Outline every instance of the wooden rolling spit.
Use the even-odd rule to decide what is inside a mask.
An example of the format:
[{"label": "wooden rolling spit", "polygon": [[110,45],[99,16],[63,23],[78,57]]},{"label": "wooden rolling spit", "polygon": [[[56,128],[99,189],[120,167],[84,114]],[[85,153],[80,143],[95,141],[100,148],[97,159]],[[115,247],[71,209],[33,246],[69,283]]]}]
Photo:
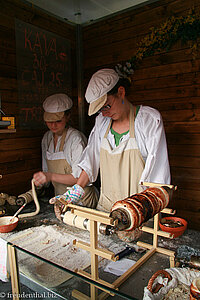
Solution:
[{"label": "wooden rolling spit", "polygon": [[[163,185],[151,183],[142,183],[147,186],[152,186],[140,193],[138,193],[126,198],[126,199],[115,202],[111,209],[110,216],[113,220],[117,220],[117,225],[114,226],[102,224],[98,224],[99,232],[108,235],[112,234],[117,231],[126,231],[130,233],[137,228],[160,212],[167,207],[172,196],[172,191],[178,188],[170,185]],[[78,227],[83,229],[90,230],[89,225],[88,219],[71,215],[69,211],[64,214],[63,222],[72,226]],[[67,207],[70,206],[61,198],[58,200]]]},{"label": "wooden rolling spit", "polygon": [[131,231],[139,227],[158,213],[168,206],[170,197],[170,188],[166,186],[156,187],[149,188],[142,192],[131,196],[123,200],[117,201],[112,207],[110,215],[113,219],[118,219],[118,224],[116,230],[122,230]]}]

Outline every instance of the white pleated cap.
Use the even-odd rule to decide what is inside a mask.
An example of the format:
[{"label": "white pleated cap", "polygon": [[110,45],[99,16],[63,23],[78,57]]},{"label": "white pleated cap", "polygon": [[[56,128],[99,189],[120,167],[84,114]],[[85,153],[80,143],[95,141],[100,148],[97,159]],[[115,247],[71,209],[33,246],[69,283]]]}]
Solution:
[{"label": "white pleated cap", "polygon": [[69,97],[65,94],[54,94],[48,97],[47,97],[43,103],[44,113],[44,120],[47,122],[54,122],[60,120],[61,120],[64,115],[65,111],[71,109],[73,103],[70,97]]},{"label": "white pleated cap", "polygon": [[88,115],[91,115],[97,112],[105,103],[107,99],[107,94],[117,83],[119,79],[119,77],[117,73],[114,69],[102,69],[94,73],[89,82],[85,95],[86,101],[90,104],[89,107]]}]

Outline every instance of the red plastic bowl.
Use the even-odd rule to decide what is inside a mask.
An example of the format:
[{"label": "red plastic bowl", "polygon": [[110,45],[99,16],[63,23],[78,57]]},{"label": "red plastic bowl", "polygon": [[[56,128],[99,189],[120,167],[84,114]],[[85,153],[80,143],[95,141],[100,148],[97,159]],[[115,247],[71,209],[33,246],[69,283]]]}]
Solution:
[{"label": "red plastic bowl", "polygon": [[5,233],[10,232],[15,229],[18,223],[19,219],[16,217],[14,218],[12,222],[10,222],[10,219],[13,217],[11,216],[7,216],[3,217],[0,217],[0,231],[1,233]]},{"label": "red plastic bowl", "polygon": [[[181,218],[177,217],[165,217],[159,221],[159,225],[162,231],[168,232],[174,235],[173,239],[174,238],[181,236],[183,234],[187,227],[187,221]],[[178,221],[182,223],[183,225],[184,226],[177,227],[175,228],[166,226],[162,224],[161,223],[161,222],[163,219],[170,220]]]}]

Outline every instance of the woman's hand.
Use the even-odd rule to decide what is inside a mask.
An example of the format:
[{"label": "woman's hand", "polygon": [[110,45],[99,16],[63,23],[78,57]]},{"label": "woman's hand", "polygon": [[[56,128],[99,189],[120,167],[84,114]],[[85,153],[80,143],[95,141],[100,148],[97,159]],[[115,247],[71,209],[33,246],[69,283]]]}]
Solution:
[{"label": "woman's hand", "polygon": [[51,173],[45,172],[40,172],[42,171],[38,172],[33,175],[33,179],[36,181],[33,183],[37,186],[40,186],[50,181],[51,181]]},{"label": "woman's hand", "polygon": [[54,204],[54,209],[56,217],[60,220],[61,220],[61,215],[65,206],[65,205],[60,202],[59,200],[60,198],[66,202],[66,206],[69,203],[73,204],[77,204],[83,198],[85,194],[84,189],[80,186],[76,184],[70,188],[67,192],[62,195],[59,195],[52,198],[49,201],[50,204]]}]

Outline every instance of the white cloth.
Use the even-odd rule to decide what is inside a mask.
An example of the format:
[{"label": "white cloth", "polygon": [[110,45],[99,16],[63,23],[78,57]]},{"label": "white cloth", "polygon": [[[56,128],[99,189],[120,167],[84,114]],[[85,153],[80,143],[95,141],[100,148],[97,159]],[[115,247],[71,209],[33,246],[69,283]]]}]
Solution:
[{"label": "white cloth", "polygon": [[[75,178],[79,177],[82,170],[78,165],[78,163],[85,147],[86,147],[87,141],[86,137],[80,132],[77,130],[71,127],[69,127],[67,131],[63,152],[58,152],[60,151],[59,150],[61,139],[61,135],[59,138],[56,147],[55,152],[54,149],[53,134],[51,131],[47,131],[44,135],[43,139],[42,140],[42,168],[44,172],[48,172],[47,161],[46,162],[47,159],[51,160],[58,159],[66,159],[72,169],[72,174]],[[60,157],[61,153],[62,153],[62,157]],[[58,153],[58,155],[55,154]],[[64,153],[64,158],[63,156]]]},{"label": "white cloth", "polygon": [[7,241],[3,240],[5,239],[0,238],[0,280],[5,281],[3,282],[7,282],[8,281],[7,274]]},{"label": "white cloth", "polygon": [[[145,162],[145,167],[141,177],[140,182],[143,181],[170,184],[170,172],[165,134],[162,118],[160,114],[157,110],[147,106],[141,106],[135,120],[135,135],[138,146],[139,149]],[[89,137],[88,144],[83,153],[79,166],[88,174],[90,182],[96,181],[98,174],[100,162],[100,146],[111,118],[105,117],[101,114],[95,118],[97,119]],[[113,150],[116,146],[115,145],[114,135],[109,131],[107,138]],[[125,135],[123,135],[120,142],[121,142],[130,138],[129,132]]]},{"label": "white cloth", "polygon": [[159,300],[163,298],[169,291],[169,290],[174,288],[178,286],[178,284],[184,284],[188,286],[190,286],[192,282],[195,278],[199,277],[200,273],[198,270],[187,268],[171,268],[169,269],[164,269],[172,276],[172,280],[168,281],[170,282],[164,280],[167,278],[163,279],[163,281],[161,276],[159,276],[155,279],[154,284],[159,283],[163,284],[163,286],[159,291],[158,293],[152,294],[147,288],[146,286],[144,289],[144,293],[143,300]]},{"label": "white cloth", "polygon": [[117,276],[121,276],[123,274],[131,267],[136,263],[136,261],[124,258],[115,262],[110,262],[103,271],[108,272],[117,275]]}]

